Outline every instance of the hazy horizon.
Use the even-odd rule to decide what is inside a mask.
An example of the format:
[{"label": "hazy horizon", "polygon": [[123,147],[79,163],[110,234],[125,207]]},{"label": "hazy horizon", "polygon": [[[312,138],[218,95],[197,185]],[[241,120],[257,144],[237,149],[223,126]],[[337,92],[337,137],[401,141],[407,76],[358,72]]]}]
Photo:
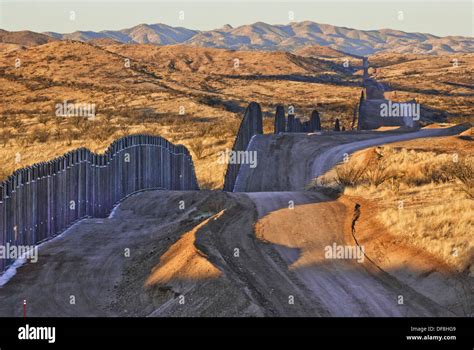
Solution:
[{"label": "hazy horizon", "polygon": [[[138,3],[126,1],[102,1],[97,3],[88,1],[80,2],[64,0],[46,1],[23,0],[18,1],[0,0],[0,28],[11,31],[28,30],[39,32],[48,32],[69,33],[77,31],[90,31],[119,30],[133,27],[142,24],[165,24],[170,26],[205,31],[219,28],[228,23],[234,27],[261,22],[276,25],[286,25],[292,22],[312,21],[317,23],[362,30],[392,29],[407,32],[429,33],[438,36],[473,36],[473,6],[471,1],[431,1],[403,2],[384,1],[380,2],[366,1],[362,2],[356,1],[306,1],[293,3],[282,1],[261,1],[253,3],[241,0],[220,2],[204,1],[185,1],[179,2],[157,1],[143,1]],[[73,10],[75,18],[70,17]]]}]

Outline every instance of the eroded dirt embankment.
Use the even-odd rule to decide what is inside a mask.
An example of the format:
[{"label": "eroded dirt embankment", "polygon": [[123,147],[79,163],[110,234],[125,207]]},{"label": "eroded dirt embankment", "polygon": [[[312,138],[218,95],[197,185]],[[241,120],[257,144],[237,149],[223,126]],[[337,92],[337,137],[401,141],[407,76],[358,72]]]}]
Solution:
[{"label": "eroded dirt embankment", "polygon": [[[415,280],[405,278],[410,275],[424,280],[427,267],[436,271],[440,265],[434,264],[433,256],[408,246],[398,245],[396,251],[391,251],[389,246],[379,247],[376,242],[360,238],[365,251],[364,259],[349,257],[334,259],[326,257],[326,251],[334,246],[341,247],[352,247],[356,246],[352,231],[355,203],[346,197],[331,199],[315,193],[313,203],[297,205],[293,209],[280,203],[280,209],[265,214],[256,225],[256,236],[269,243],[275,244],[277,250],[290,269],[321,302],[324,308],[333,316],[441,316],[466,315],[469,294],[456,294],[468,286],[467,282],[456,284],[456,276],[448,273],[442,275],[436,274],[430,276],[431,288],[438,287],[438,295],[426,293],[427,289],[415,284]],[[365,231],[368,226],[373,230],[367,232],[368,237],[383,226],[371,218],[372,213],[364,208],[354,227]],[[298,203],[298,196],[309,196],[309,194],[288,192],[278,198],[273,197],[273,202],[293,200]],[[251,193],[250,196],[259,208],[259,201],[264,201],[268,207],[267,193]],[[371,256],[380,253],[390,260],[380,268]],[[403,265],[389,259],[397,254],[406,258]],[[440,293],[452,296],[452,298],[438,298]],[[401,295],[404,303],[399,302]],[[380,234],[385,237],[384,232]]]},{"label": "eroded dirt embankment", "polygon": [[473,280],[465,273],[461,273],[440,258],[407,242],[399,236],[391,234],[389,229],[377,219],[378,208],[376,203],[360,197],[343,196],[340,200],[348,209],[352,208],[353,215],[351,220],[347,215],[345,238],[346,242],[351,242],[364,247],[367,259],[366,264],[367,268],[386,277],[393,286],[398,285],[403,291],[401,295],[405,297],[410,294],[416,292],[425,296],[456,315],[462,315],[467,316],[471,315],[474,309],[474,298],[472,294],[474,287]]}]

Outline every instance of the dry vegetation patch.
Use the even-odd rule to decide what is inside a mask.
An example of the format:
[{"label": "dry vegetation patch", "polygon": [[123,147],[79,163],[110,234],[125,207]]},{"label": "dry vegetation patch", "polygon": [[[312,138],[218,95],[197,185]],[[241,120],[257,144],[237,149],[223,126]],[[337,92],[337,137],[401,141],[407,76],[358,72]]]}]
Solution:
[{"label": "dry vegetation patch", "polygon": [[[360,96],[360,76],[342,68],[344,57],[324,49],[317,58],[317,52],[307,52],[305,57],[284,52],[237,51],[175,45],[169,46],[109,44],[98,46],[76,41],[57,41],[25,49],[0,51],[0,92],[2,96],[0,107],[0,181],[18,168],[56,157],[74,148],[85,146],[96,152],[102,151],[116,138],[135,133],[144,133],[162,136],[175,143],[181,143],[189,147],[195,159],[197,176],[202,188],[222,188],[225,166],[217,163],[217,153],[231,147],[245,108],[252,101],[260,102],[264,116],[264,132],[273,132],[273,118],[276,105],[294,106],[297,117],[307,119],[315,107],[320,113],[323,128],[332,129],[336,117],[347,130],[351,125],[354,108]],[[474,62],[470,54],[458,55],[459,70],[451,69],[453,57],[386,54],[371,60],[377,66],[376,77],[388,84],[392,84],[399,99],[410,99],[420,95],[420,102],[462,117],[473,113],[472,91],[466,78],[471,73]],[[96,117],[93,122],[80,118],[59,118],[55,116],[55,105],[65,101],[72,103],[88,103],[96,105]],[[401,73],[416,70],[422,73],[406,75]],[[22,62],[19,67],[14,66],[17,58]],[[351,67],[358,62],[355,58],[351,58]],[[456,85],[444,84],[445,80]],[[125,65],[128,58],[130,66]]]},{"label": "dry vegetation patch", "polygon": [[380,147],[358,152],[352,156],[348,162],[341,164],[320,179],[320,183],[339,187],[346,195],[362,197],[376,202],[378,209],[377,217],[389,231],[404,241],[428,252],[441,259],[459,271],[474,274],[474,267],[472,263],[474,255],[474,247],[472,236],[474,229],[474,155],[471,147],[471,153],[443,153],[402,148],[402,144]]}]

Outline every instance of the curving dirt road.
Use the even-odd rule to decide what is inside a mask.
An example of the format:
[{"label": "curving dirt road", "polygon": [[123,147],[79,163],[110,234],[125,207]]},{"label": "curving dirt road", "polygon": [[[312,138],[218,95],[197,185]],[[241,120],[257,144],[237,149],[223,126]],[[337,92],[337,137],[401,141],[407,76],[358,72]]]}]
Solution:
[{"label": "curving dirt road", "polygon": [[[242,168],[236,187],[241,192],[227,193],[216,191],[154,191],[139,193],[125,200],[109,219],[87,219],[73,226],[64,235],[40,246],[38,263],[26,263],[7,284],[0,288],[0,316],[23,316],[23,299],[27,299],[27,316],[423,316],[460,315],[458,310],[432,299],[365,260],[361,263],[354,260],[325,259],[324,248],[333,244],[355,245],[350,231],[353,214],[352,204],[338,199],[331,199],[320,193],[301,191],[312,178],[335,165],[343,155],[364,147],[411,138],[447,135],[460,132],[456,129],[431,129],[408,134],[348,133],[317,135],[294,134],[260,136],[253,139],[250,149],[259,150],[257,169]],[[398,303],[401,295],[404,303]],[[443,288],[452,288],[447,283]]]},{"label": "curving dirt road", "polygon": [[254,169],[247,164],[242,164],[233,192],[287,191],[303,191],[311,180],[325,172],[343,160],[344,153],[350,154],[361,149],[378,145],[413,139],[456,135],[469,128],[466,124],[449,128],[425,129],[413,132],[376,132],[372,131],[358,132],[326,132],[322,134],[313,134],[293,133],[273,135],[257,135],[253,137],[247,151],[256,151],[258,164]]},{"label": "curving dirt road", "polygon": [[[443,129],[428,129],[406,134],[384,135],[360,134],[350,139],[359,138],[357,142],[348,142],[347,135],[312,135],[306,138],[301,135],[275,135],[271,138],[258,136],[254,137],[248,149],[257,151],[260,156],[258,168],[242,167],[236,186],[235,191],[255,191],[247,194],[255,204],[260,220],[257,226],[259,236],[266,241],[278,244],[276,248],[282,257],[304,283],[316,295],[320,297],[324,306],[331,315],[344,316],[406,316],[455,315],[458,310],[469,310],[473,302],[457,296],[455,303],[466,304],[459,308],[440,304],[437,300],[433,300],[370,263],[360,264],[354,261],[342,260],[328,261],[321,256],[324,248],[335,243],[339,245],[347,244],[347,233],[350,229],[344,226],[344,218],[351,214],[351,209],[339,201],[332,201],[320,194],[317,199],[305,192],[267,192],[271,190],[302,190],[313,179],[329,170],[342,160],[345,154],[350,154],[358,150],[378,145],[410,139],[443,136],[457,134],[465,130],[464,126]],[[439,275],[433,285],[444,287],[447,294],[459,294],[466,286]],[[293,251],[281,248],[282,246],[297,248],[303,251],[303,257],[298,260]],[[404,304],[398,304],[398,296],[404,296]],[[332,145],[337,137],[342,144],[336,146]],[[405,274],[422,274],[415,269]],[[290,203],[296,205],[294,209],[289,209]],[[319,203],[311,205],[302,205],[307,203]],[[308,247],[310,252],[304,254]]]}]

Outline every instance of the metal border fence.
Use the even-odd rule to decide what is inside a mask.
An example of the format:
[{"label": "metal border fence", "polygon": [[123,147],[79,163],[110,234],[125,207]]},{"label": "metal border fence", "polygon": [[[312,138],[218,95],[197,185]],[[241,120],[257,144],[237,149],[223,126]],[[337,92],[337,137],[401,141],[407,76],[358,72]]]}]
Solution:
[{"label": "metal border fence", "polygon": [[[173,190],[199,190],[192,158],[187,148],[182,145],[175,145],[161,137],[146,135],[130,135],[114,141],[103,154],[96,154],[85,148],[76,149],[48,162],[39,163],[17,170],[0,184],[0,245],[31,246],[61,233],[75,222],[86,217],[105,218],[118,202],[132,193],[146,189],[159,188]],[[14,261],[0,258],[0,273]]]}]

